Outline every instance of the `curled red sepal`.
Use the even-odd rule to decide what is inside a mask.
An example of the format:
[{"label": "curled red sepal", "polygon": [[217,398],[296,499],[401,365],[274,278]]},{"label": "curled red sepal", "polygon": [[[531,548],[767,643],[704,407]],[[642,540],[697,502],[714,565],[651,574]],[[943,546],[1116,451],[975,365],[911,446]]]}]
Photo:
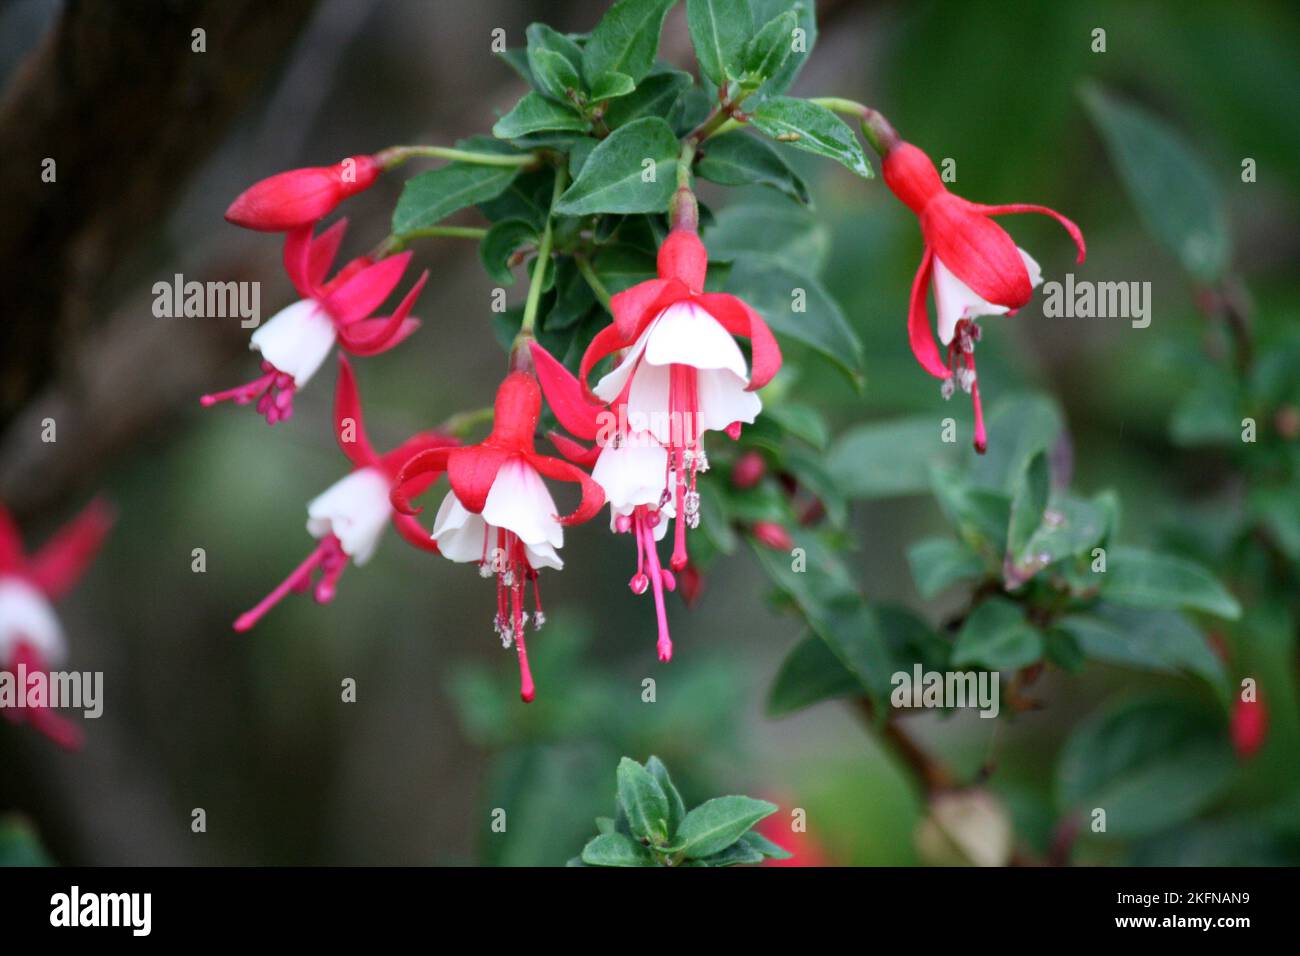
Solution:
[{"label": "curled red sepal", "polygon": [[554,516],[562,525],[573,525],[585,522],[596,515],[605,502],[605,491],[587,473],[576,466],[561,459],[530,453],[526,458],[527,462],[543,476],[557,480],[578,483],[581,490],[581,500],[577,508],[567,516]]},{"label": "curled red sepal", "polygon": [[912,285],[908,322],[908,333],[912,350],[919,363],[931,374],[941,379],[949,378],[953,374],[942,359],[931,328],[927,307],[927,298],[933,270],[933,254],[927,246]]},{"label": "curled red sepal", "polygon": [[28,566],[28,575],[31,581],[53,601],[70,591],[99,551],[113,523],[112,509],[101,499],[95,499],[32,556]]},{"label": "curled red sepal", "polygon": [[353,371],[346,357],[339,353],[339,370],[335,396],[334,415],[335,435],[341,449],[355,467],[360,468],[375,464],[378,458],[366,434],[359,395]]},{"label": "curled red sepal", "polygon": [[429,533],[412,515],[395,513],[392,518],[393,526],[402,538],[417,548],[432,553],[440,553],[439,546]]},{"label": "curled red sepal", "polygon": [[427,270],[418,278],[390,317],[359,320],[338,329],[339,342],[348,350],[360,356],[379,354],[406,338],[419,327],[418,319],[408,319],[409,313],[430,275]]},{"label": "curled red sepal", "polygon": [[408,485],[414,480],[431,472],[440,474],[448,469],[448,456],[455,450],[452,446],[427,449],[412,456],[401,466],[396,475],[390,493],[390,502],[395,511],[404,515],[416,515],[422,512],[422,507],[412,505],[409,500],[412,493]]},{"label": "curled red sepal", "polygon": [[586,446],[556,431],[550,431],[547,436],[553,444],[560,452],[564,458],[581,467],[589,469],[593,467],[601,454],[602,448],[598,445]]},{"label": "curled red sepal", "polygon": [[577,438],[586,441],[594,441],[599,431],[603,404],[594,404],[585,397],[581,383],[566,367],[534,340],[530,346],[537,378],[548,403],[561,425]]},{"label": "curled red sepal", "polygon": [[712,316],[732,335],[748,338],[751,343],[751,381],[746,390],[755,391],[768,384],[782,366],[782,355],[776,339],[763,319],[752,307],[736,296],[723,293],[708,293],[695,296],[693,300]]},{"label": "curled red sepal", "polygon": [[1080,228],[1071,220],[1049,207],[1031,204],[1015,204],[993,205],[972,204],[975,209],[988,216],[1028,213],[1038,213],[1052,217],[1065,229],[1075,243],[1077,251],[1077,263],[1082,264],[1086,257],[1086,244]]},{"label": "curled red sepal", "polygon": [[367,317],[384,302],[396,287],[412,256],[410,250],[380,260],[364,267],[330,290],[323,304],[338,326],[346,326]]}]

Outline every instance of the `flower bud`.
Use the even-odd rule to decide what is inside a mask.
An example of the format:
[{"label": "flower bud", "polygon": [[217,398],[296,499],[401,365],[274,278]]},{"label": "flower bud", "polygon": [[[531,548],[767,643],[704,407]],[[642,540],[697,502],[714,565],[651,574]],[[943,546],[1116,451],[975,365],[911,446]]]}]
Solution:
[{"label": "flower bud", "polygon": [[1231,736],[1234,747],[1241,760],[1249,760],[1263,745],[1267,734],[1268,716],[1261,697],[1251,701],[1237,699],[1234,705],[1231,721]]},{"label": "flower bud", "polygon": [[376,181],[381,169],[373,157],[363,155],[348,158],[332,166],[302,168],[281,173],[259,181],[239,195],[226,211],[225,218],[233,224],[258,231],[278,232],[286,231],[315,222],[327,215],[343,200],[368,188]]},{"label": "flower bud", "polygon": [[754,524],[752,531],[756,540],[767,547],[779,551],[790,551],[794,546],[794,542],[786,528],[779,523],[768,521],[761,521]]},{"label": "flower bud", "polygon": [[733,485],[737,488],[742,490],[752,488],[761,480],[766,471],[766,466],[761,454],[753,449],[744,453],[738,458],[733,466],[731,477]]}]

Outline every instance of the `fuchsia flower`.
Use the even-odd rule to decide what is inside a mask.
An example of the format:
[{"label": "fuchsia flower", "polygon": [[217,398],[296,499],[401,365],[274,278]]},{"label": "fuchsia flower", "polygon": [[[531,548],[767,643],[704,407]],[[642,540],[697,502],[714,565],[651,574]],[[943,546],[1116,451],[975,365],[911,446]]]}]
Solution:
[{"label": "fuchsia flower", "polygon": [[200,398],[205,407],[227,400],[243,405],[256,400],[258,412],[271,424],[291,418],[293,393],[306,384],[323,363],[336,341],[349,353],[366,356],[382,353],[400,343],[419,327],[419,320],[407,317],[429,274],[426,269],[390,316],[369,318],[400,282],[412,253],[406,252],[376,261],[364,256],[350,261],[328,283],[323,280],[335,258],[347,224],[343,219],[315,238],[312,224],[299,227],[287,233],[284,251],[284,268],[303,299],[281,310],[252,335],[249,347],[262,353],[262,375],[245,385]]},{"label": "fuchsia flower", "polygon": [[[987,445],[973,352],[982,331],[975,320],[984,315],[1012,314],[1028,302],[1034,288],[1042,281],[1040,268],[991,217],[1006,214],[1035,212],[1052,216],[1066,229],[1078,248],[1078,262],[1084,262],[1086,249],[1082,233],[1073,222],[1048,207],[1024,204],[989,206],[970,202],[947,191],[929,157],[921,149],[893,137],[885,150],[883,161],[884,178],[892,192],[918,216],[926,247],[913,285],[909,314],[909,338],[915,357],[926,370],[943,381],[944,398],[952,396],[955,381],[972,396],[976,416],[975,447],[981,454]],[[933,287],[940,343],[947,347],[946,362],[940,355],[930,327],[925,294]]]},{"label": "fuchsia flower", "polygon": [[1234,701],[1230,723],[1230,730],[1233,746],[1240,759],[1244,761],[1253,757],[1264,744],[1267,736],[1268,716],[1262,697],[1257,695],[1256,699],[1248,701],[1238,698]]},{"label": "fuchsia flower", "polygon": [[[18,675],[21,667],[28,675],[47,671],[67,657],[67,643],[52,604],[72,588],[97,554],[113,522],[110,511],[101,501],[94,501],[31,558],[24,555],[21,538],[4,507],[0,504],[0,666]],[[82,743],[81,729],[46,706],[4,710],[7,718],[18,722],[26,714],[35,729],[66,749],[76,749]]]},{"label": "fuchsia flower", "polygon": [[332,166],[302,168],[284,172],[259,181],[239,195],[226,211],[225,218],[234,225],[261,231],[279,232],[312,225],[327,215],[343,200],[368,189],[376,180],[383,169],[374,157],[362,155],[348,158]]},{"label": "fuchsia flower", "polygon": [[[658,651],[661,661],[670,660],[672,650],[662,592],[676,588],[673,574],[660,566],[655,542],[666,535],[668,520],[676,519],[671,569],[681,572],[688,564],[685,529],[699,525],[699,499],[695,476],[709,467],[701,439],[707,430],[726,431],[735,439],[743,423],[753,423],[762,406],[755,392],[773,378],[782,363],[779,347],[760,315],[736,296],[704,292],[707,252],[692,228],[675,228],[670,234],[658,252],[658,276],[615,295],[609,304],[615,320],[594,337],[580,364],[581,383],[539,345],[532,346],[539,379],[560,422],[576,438],[597,443],[593,449],[556,434],[551,438],[568,458],[594,466],[592,476],[606,493],[614,531],[635,533],[639,566],[629,585],[638,595],[653,587],[658,623]],[[587,376],[602,358],[624,350],[614,367],[592,389]],[[735,335],[751,339],[752,379]]]},{"label": "fuchsia flower", "polygon": [[[333,599],[338,581],[350,561],[361,567],[375,551],[386,524],[391,521],[401,535],[416,546],[428,547],[427,537],[413,517],[393,511],[388,495],[403,462],[429,449],[444,449],[456,444],[455,439],[434,431],[418,434],[382,456],[374,450],[365,432],[358,392],[350,363],[341,355],[334,410],[336,438],[354,470],[308,503],[307,531],[320,542],[310,555],[279,585],[257,605],[237,618],[233,627],[241,633],[250,629],[273,607],[291,592],[303,593],[312,587],[313,573],[320,572],[313,591],[317,603],[325,604]],[[437,477],[431,475],[412,481],[411,493],[421,491]]]},{"label": "fuchsia flower", "polygon": [[[446,471],[451,487],[438,510],[432,533],[432,548],[454,562],[478,562],[483,577],[497,576],[497,608],[493,626],[505,647],[516,646],[521,674],[521,698],[528,703],[535,694],[523,633],[530,619],[525,610],[525,581],[532,581],[534,597],[533,628],[540,628],[545,620],[538,588],[538,571],[543,567],[562,569],[563,563],[557,552],[563,543],[563,526],[589,521],[605,502],[601,488],[584,471],[565,461],[536,453],[534,436],[541,408],[541,391],[530,372],[513,371],[504,380],[496,393],[493,429],[484,441],[474,446],[425,450],[413,456],[402,466],[392,487],[391,500],[395,510],[411,516],[423,510],[410,504],[415,480]],[[581,503],[570,515],[561,517],[542,477],[577,483],[581,489]]]}]

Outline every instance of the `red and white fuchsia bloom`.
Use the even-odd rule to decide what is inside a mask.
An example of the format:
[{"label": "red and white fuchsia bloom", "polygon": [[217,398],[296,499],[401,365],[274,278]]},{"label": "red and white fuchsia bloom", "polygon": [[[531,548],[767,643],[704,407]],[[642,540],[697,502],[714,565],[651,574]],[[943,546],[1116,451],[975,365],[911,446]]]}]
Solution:
[{"label": "red and white fuchsia bloom", "polygon": [[[394,508],[409,516],[422,511],[408,500],[416,493],[415,481],[447,472],[451,488],[438,510],[428,550],[437,550],[454,562],[478,562],[482,577],[497,577],[497,608],[493,626],[505,647],[516,646],[521,674],[521,698],[528,703],[536,694],[528,662],[524,634],[530,616],[525,610],[525,583],[532,581],[534,596],[533,628],[538,629],[545,621],[537,580],[540,567],[563,568],[557,551],[563,544],[563,526],[589,521],[605,502],[601,489],[585,472],[568,462],[536,453],[534,436],[541,409],[541,393],[533,374],[514,370],[503,381],[496,394],[493,429],[485,441],[473,446],[424,450],[402,465],[390,494]],[[582,499],[574,512],[562,518],[542,478],[578,483]]]},{"label": "red and white fuchsia bloom", "polygon": [[225,213],[225,217],[231,224],[260,231],[280,232],[314,224],[327,215],[343,200],[368,189],[376,180],[383,168],[374,157],[362,155],[351,157],[331,166],[302,168],[284,172],[259,181],[237,197]]},{"label": "red and white fuchsia bloom", "polygon": [[[1048,207],[1027,204],[991,205],[974,204],[948,191],[929,157],[916,146],[893,138],[884,149],[883,168],[885,181],[893,193],[917,215],[926,246],[913,286],[909,314],[909,338],[915,357],[928,372],[942,380],[945,399],[954,392],[954,381],[972,396],[976,416],[975,447],[982,454],[987,444],[973,352],[982,332],[975,320],[984,315],[1013,314],[1030,300],[1033,288],[1042,282],[1040,267],[991,217],[998,215],[1033,212],[1052,216],[1066,229],[1078,248],[1078,262],[1084,262],[1086,249],[1082,233],[1073,222]],[[933,339],[925,297],[933,287],[939,339],[947,349],[946,362]]]},{"label": "red and white fuchsia bloom", "polygon": [[[709,467],[701,440],[705,431],[725,431],[736,439],[743,424],[753,423],[762,406],[755,392],[769,382],[781,366],[781,352],[773,335],[759,314],[735,295],[703,292],[707,263],[707,252],[693,229],[679,228],[671,232],[657,253],[659,278],[643,282],[611,297],[612,323],[595,336],[581,360],[579,376],[590,398],[607,403],[619,417],[596,439],[602,447],[627,444],[647,432],[665,451],[665,480],[660,505],[674,505],[675,531],[671,568],[681,570],[688,561],[685,539],[686,526],[698,526],[700,508],[695,476]],[[598,361],[621,351],[617,364],[592,387],[587,380]],[[752,374],[734,337],[747,337],[751,342]]]},{"label": "red and white fuchsia bloom", "polygon": [[284,251],[284,267],[302,299],[281,310],[252,334],[249,347],[262,353],[262,375],[245,385],[201,397],[205,407],[228,400],[242,405],[256,400],[258,412],[271,424],[291,418],[293,396],[320,368],[336,342],[349,353],[364,356],[379,354],[399,344],[419,327],[419,320],[408,316],[429,275],[425,270],[390,316],[370,318],[371,314],[386,300],[400,281],[412,254],[407,252],[377,261],[365,256],[350,261],[329,282],[324,281],[343,237],[347,221],[342,219],[319,236],[313,236],[313,225],[300,226],[287,233]]},{"label": "red and white fuchsia bloom", "polygon": [[[0,504],[0,667],[18,676],[20,669],[28,675],[47,671],[67,658],[66,640],[52,605],[75,585],[102,545],[113,521],[109,510],[102,502],[94,501],[33,556],[25,556],[20,537],[6,510]],[[80,729],[45,705],[4,710],[5,716],[16,722],[26,715],[35,728],[57,744],[71,750],[80,746],[83,737]],[[25,693],[28,688],[19,686],[19,693]]]},{"label": "red and white fuchsia bloom", "polygon": [[[613,530],[633,533],[637,546],[637,571],[629,585],[638,595],[652,587],[658,621],[658,651],[661,661],[670,660],[672,650],[662,592],[676,587],[672,572],[660,566],[655,542],[665,536],[669,520],[676,520],[671,569],[681,572],[688,562],[684,531],[700,521],[696,475],[709,467],[701,439],[707,430],[724,431],[737,438],[742,424],[753,423],[762,406],[755,391],[767,383],[781,366],[781,351],[763,319],[737,296],[703,292],[708,255],[693,228],[675,228],[658,251],[658,277],[613,296],[610,305],[615,320],[595,337],[581,361],[581,383],[540,346],[532,345],[537,373],[556,417],[575,438],[597,443],[592,450],[560,436],[551,436],[565,456],[594,467],[592,476],[606,492]],[[600,359],[621,352],[615,366],[592,388],[586,379]],[[751,339],[753,375],[735,339],[737,335]]]},{"label": "red and white fuchsia bloom", "polygon": [[[420,433],[382,456],[374,450],[366,434],[354,375],[345,357],[341,355],[335,402],[335,433],[340,446],[353,465],[353,471],[308,503],[307,531],[320,542],[310,555],[262,601],[236,619],[234,629],[241,632],[251,629],[273,607],[291,592],[302,593],[311,588],[314,573],[320,572],[313,591],[316,602],[324,604],[333,599],[338,581],[350,560],[359,567],[372,557],[387,523],[391,522],[403,537],[420,547],[426,546],[427,536],[411,516],[395,512],[388,496],[402,464],[420,452],[455,445],[455,439],[437,432]],[[437,477],[431,474],[413,482],[412,494],[422,490]]]}]

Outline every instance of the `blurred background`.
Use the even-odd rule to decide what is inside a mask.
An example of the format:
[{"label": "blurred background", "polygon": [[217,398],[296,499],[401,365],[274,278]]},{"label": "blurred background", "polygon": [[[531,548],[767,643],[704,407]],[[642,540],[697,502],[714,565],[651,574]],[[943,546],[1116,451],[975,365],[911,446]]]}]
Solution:
[{"label": "blurred background", "polygon": [[[253,377],[246,333],[235,320],[154,318],[152,284],[164,280],[260,280],[264,316],[294,298],[280,267],[280,238],[230,227],[221,216],[233,196],[264,175],[408,142],[444,144],[483,131],[523,93],[523,83],[488,47],[497,26],[517,45],[532,20],[585,32],[599,16],[593,3],[430,0],[128,3],[13,0],[0,8],[1,249],[11,301],[0,332],[0,494],[33,546],[101,491],[120,515],[104,553],[60,611],[76,669],[105,672],[106,702],[80,753],[62,753],[27,728],[0,722],[0,815],[65,864],[557,864],[574,855],[612,805],[617,758],[661,756],[691,803],[721,793],[748,793],[807,810],[806,853],[838,865],[941,862],[914,839],[926,802],[904,766],[872,737],[854,707],[831,702],[776,720],[764,708],[773,677],[803,626],[771,605],[765,576],[745,550],[711,567],[696,608],[671,600],[674,662],[656,663],[651,607],[626,589],[631,549],[596,523],[567,535],[564,572],[545,576],[548,625],[531,643],[540,690],[533,706],[517,702],[515,660],[491,633],[492,587],[466,567],[427,558],[388,534],[372,563],[346,573],[331,607],[290,598],[247,636],[229,625],[307,555],[304,504],[346,470],[329,428],[329,375],[298,397],[296,418],[272,431],[246,408],[199,409],[197,395]],[[1057,401],[1073,434],[1076,488],[1119,491],[1128,540],[1178,540],[1213,564],[1200,542],[1246,492],[1220,456],[1171,440],[1169,422],[1215,347],[1194,288],[1130,203],[1079,94],[1084,83],[1103,83],[1181,130],[1220,182],[1233,236],[1233,264],[1261,343],[1295,333],[1300,252],[1300,13],[1293,4],[820,2],[817,50],[792,92],[850,97],[880,107],[908,140],[957,163],[956,190],[976,201],[1047,203],[1082,225],[1091,255],[1077,276],[1152,282],[1153,324],[1138,334],[1121,321],[1044,320],[1039,296],[1010,323],[991,323],[980,365],[988,396],[1034,387]],[[921,245],[914,218],[880,184],[792,155],[814,187],[825,282],[866,346],[865,392],[810,366],[797,387],[840,430],[861,421],[937,409],[937,390],[907,350],[904,313]],[[397,351],[355,363],[372,438],[384,448],[459,411],[488,405],[505,363],[489,324],[492,287],[472,242],[437,238],[416,245],[416,261],[433,272],[417,308],[425,327]],[[908,717],[910,733],[967,779],[984,766],[1025,860],[1047,856],[1058,833],[1054,772],[1069,731],[1118,690],[1186,684],[1186,679],[1098,666],[1036,686],[1045,708],[1006,720]],[[1276,677],[1270,744],[1218,806],[1174,830],[1082,848],[1084,862],[1296,862],[1297,848],[1294,600],[1249,621]],[[943,523],[927,495],[857,505],[852,565],[867,596],[909,604],[936,624],[958,601],[922,602],[906,566],[906,546]],[[348,256],[381,241],[405,171],[348,203]],[[1021,216],[1005,224],[1054,278],[1074,267],[1069,243],[1050,220]],[[681,5],[664,28],[663,59],[691,63]],[[1251,819],[1250,807],[1293,795],[1277,826]],[[39,182],[41,158],[58,159],[57,183]],[[57,420],[58,442],[40,442],[40,421]],[[1242,158],[1257,160],[1257,182],[1240,182]],[[507,833],[490,831],[492,809],[508,811]],[[191,833],[192,809],[206,810],[207,833]],[[357,703],[340,702],[343,679],[357,681]],[[206,53],[191,52],[193,28],[206,29]],[[206,573],[191,571],[193,548],[206,550]],[[656,679],[656,703],[642,702],[644,678]],[[1092,52],[1093,29],[1106,29],[1106,52]]]}]

